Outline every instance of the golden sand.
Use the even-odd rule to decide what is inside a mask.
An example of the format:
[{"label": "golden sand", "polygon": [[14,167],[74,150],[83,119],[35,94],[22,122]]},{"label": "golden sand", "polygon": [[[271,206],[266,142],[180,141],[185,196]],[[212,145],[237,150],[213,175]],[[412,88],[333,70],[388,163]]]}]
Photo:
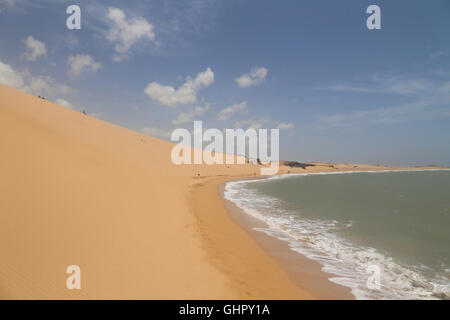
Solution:
[{"label": "golden sand", "polygon": [[[287,274],[273,258],[269,257],[251,236],[231,220],[217,191],[217,186],[228,180],[259,174],[258,165],[218,165],[174,166],[169,158],[173,144],[99,120],[10,88],[0,85],[0,299],[195,299],[284,298],[288,299],[317,298],[294,284]],[[318,164],[307,170],[282,167],[280,173],[316,171],[384,169],[374,166]],[[66,267],[77,264],[81,268],[82,290],[67,290],[66,285]]]}]

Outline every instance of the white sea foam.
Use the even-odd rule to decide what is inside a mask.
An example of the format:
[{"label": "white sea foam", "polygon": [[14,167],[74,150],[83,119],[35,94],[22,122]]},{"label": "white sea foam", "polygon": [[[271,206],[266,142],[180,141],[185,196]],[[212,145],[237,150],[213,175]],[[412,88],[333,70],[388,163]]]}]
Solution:
[{"label": "white sea foam", "polygon": [[[401,265],[373,248],[358,246],[343,238],[336,235],[333,231],[343,228],[351,228],[351,222],[344,225],[335,221],[315,220],[301,218],[290,209],[279,199],[263,195],[254,189],[246,187],[248,183],[264,183],[265,180],[244,180],[226,183],[224,194],[225,198],[233,202],[246,213],[264,222],[268,227],[254,229],[287,242],[292,250],[320,263],[323,271],[333,274],[331,281],[351,288],[353,295],[358,299],[433,299],[438,292],[449,292],[448,279],[445,279],[442,283],[429,281],[423,277],[419,271]],[[381,271],[381,290],[372,290],[367,287],[368,274],[366,268],[371,265],[379,266]],[[280,179],[290,177],[294,175],[278,175],[268,179]],[[310,173],[297,175],[328,174],[336,174],[336,171],[331,173]]]}]

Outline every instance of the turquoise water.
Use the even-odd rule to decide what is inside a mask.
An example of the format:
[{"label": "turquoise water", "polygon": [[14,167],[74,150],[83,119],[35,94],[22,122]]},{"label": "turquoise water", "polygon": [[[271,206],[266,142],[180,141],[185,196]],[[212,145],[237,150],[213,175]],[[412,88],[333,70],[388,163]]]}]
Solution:
[{"label": "turquoise water", "polygon": [[[320,262],[325,270],[337,276],[331,280],[350,287],[357,298],[414,299],[438,297],[441,293],[450,291],[450,171],[352,173],[338,174],[321,174],[280,176],[267,180],[229,183],[226,187],[226,197],[233,201],[248,213],[266,222],[269,228],[259,230],[289,242],[292,249]],[[368,267],[375,265],[380,269],[380,287],[375,289],[367,287]]]}]

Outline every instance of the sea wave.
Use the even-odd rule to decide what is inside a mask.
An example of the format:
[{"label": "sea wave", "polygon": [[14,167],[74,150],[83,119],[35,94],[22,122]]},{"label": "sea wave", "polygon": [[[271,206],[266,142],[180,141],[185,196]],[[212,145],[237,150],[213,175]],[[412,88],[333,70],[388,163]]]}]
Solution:
[{"label": "sea wave", "polygon": [[[224,195],[226,199],[232,201],[247,214],[264,222],[268,226],[256,230],[287,242],[292,250],[320,263],[323,271],[334,275],[330,281],[350,288],[354,296],[358,299],[434,299],[444,292],[449,292],[448,278],[440,280],[436,279],[428,280],[422,274],[423,268],[419,266],[407,267],[400,264],[389,257],[373,248],[356,245],[340,236],[336,235],[335,231],[345,228],[351,228],[351,221],[347,224],[340,224],[336,221],[317,220],[301,218],[280,200],[263,194],[252,188],[248,188],[248,183],[264,183],[267,179],[260,180],[245,180],[229,182],[225,186]],[[367,269],[374,265],[380,267],[380,289],[369,289],[367,283],[369,275]],[[293,176],[280,175],[271,177],[268,179],[280,179]],[[312,173],[315,174],[337,174],[333,173]]]}]

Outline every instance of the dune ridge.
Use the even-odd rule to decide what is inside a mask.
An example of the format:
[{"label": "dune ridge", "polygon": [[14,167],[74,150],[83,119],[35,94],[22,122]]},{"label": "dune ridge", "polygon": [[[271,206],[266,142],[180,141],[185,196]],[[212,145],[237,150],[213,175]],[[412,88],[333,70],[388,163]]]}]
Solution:
[{"label": "dune ridge", "polygon": [[[260,165],[173,165],[170,156],[174,144],[97,119],[0,84],[0,299],[301,299],[322,298],[295,285],[286,271],[258,245],[257,241],[230,217],[217,188],[227,181],[260,176]],[[291,173],[401,169],[406,167],[389,167],[377,165],[314,163],[307,165],[300,163],[280,166],[279,174]],[[66,285],[66,267],[74,264],[81,267],[81,290],[67,290]]]},{"label": "dune ridge", "polygon": [[[230,223],[220,227],[224,234],[235,235],[249,243],[245,250],[255,251],[251,255],[259,265],[259,277],[266,273],[274,276],[247,281],[242,275],[254,272],[246,267],[235,273],[240,264],[246,266],[245,254],[230,258],[235,262],[227,274],[217,264],[227,265],[222,261],[216,261],[204,247],[201,225],[188,199],[192,188],[203,181],[203,176],[226,176],[230,178],[254,175],[255,167],[250,165],[228,166],[174,166],[170,160],[171,143],[111,124],[5,86],[0,85],[0,168],[1,172],[0,193],[0,299],[137,299],[264,298],[306,298],[308,294],[292,284],[283,270],[257,246],[249,236],[237,226]],[[66,267],[73,264],[81,266],[82,290],[66,290]],[[225,210],[219,196],[211,200],[201,196],[202,206],[211,208],[211,214],[223,214]],[[222,251],[236,250],[230,245]]]}]

